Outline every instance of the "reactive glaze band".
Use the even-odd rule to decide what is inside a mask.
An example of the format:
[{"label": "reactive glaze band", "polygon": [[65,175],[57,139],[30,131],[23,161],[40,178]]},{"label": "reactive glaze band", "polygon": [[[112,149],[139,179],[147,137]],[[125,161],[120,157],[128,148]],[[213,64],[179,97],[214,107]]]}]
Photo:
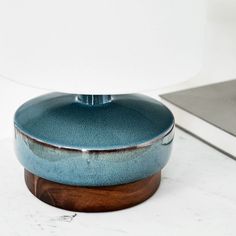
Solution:
[{"label": "reactive glaze band", "polygon": [[172,127],[171,131],[162,138],[161,138],[147,146],[127,148],[122,150],[87,152],[66,149],[49,146],[36,141],[25,135],[15,128],[15,145],[18,158],[22,165],[28,170],[36,175],[51,181],[69,185],[88,186],[107,186],[123,184],[137,181],[138,180],[146,178],[160,171],[167,163],[170,155],[173,137],[174,137],[174,127]]}]

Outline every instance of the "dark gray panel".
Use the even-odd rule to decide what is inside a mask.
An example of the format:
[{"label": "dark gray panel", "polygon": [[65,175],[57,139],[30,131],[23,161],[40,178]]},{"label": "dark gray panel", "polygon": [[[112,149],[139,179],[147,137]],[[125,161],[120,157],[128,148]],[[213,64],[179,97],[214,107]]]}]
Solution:
[{"label": "dark gray panel", "polygon": [[224,82],[190,89],[161,95],[162,98],[190,113],[223,130],[231,134],[231,135],[236,136],[236,80],[233,80]]}]

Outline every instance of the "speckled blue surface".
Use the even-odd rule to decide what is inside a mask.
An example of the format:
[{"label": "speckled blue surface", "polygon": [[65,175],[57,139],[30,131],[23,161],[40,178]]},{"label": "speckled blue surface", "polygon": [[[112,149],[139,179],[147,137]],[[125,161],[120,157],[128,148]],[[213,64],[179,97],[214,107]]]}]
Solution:
[{"label": "speckled blue surface", "polygon": [[145,96],[133,95],[122,95],[112,96],[112,101],[106,104],[95,106],[91,106],[79,103],[76,98],[76,95],[71,95],[59,93],[53,93],[32,100],[26,103],[17,110],[15,117],[15,125],[16,129],[15,142],[16,152],[19,160],[25,168],[36,175],[55,182],[72,185],[89,186],[105,186],[121,184],[132,182],[148,177],[160,171],[166,164],[170,155],[174,131],[173,127],[174,119],[170,111],[164,106],[158,102]]},{"label": "speckled blue surface", "polygon": [[173,116],[167,108],[157,101],[146,96],[136,95],[120,95],[112,96],[112,101],[104,105],[94,106],[85,105],[77,101],[77,95],[58,93],[52,93],[47,95],[36,98],[26,103],[19,108],[15,115],[15,126],[24,133],[36,139],[49,144],[66,147],[92,150],[95,149],[108,149],[121,148],[138,145],[163,135],[163,133],[167,132],[173,124],[174,120]]}]

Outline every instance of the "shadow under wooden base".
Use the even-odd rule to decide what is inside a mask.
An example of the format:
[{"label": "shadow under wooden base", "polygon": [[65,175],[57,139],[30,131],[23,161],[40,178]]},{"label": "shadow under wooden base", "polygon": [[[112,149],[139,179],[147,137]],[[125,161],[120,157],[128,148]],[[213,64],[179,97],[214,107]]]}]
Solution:
[{"label": "shadow under wooden base", "polygon": [[119,210],[134,206],[144,201],[154,194],[158,188],[160,184],[161,176],[161,172],[154,175],[145,179],[135,182],[122,185],[111,186],[101,187],[85,187],[65,185],[46,180],[33,174],[26,170],[25,171],[25,181],[27,186],[31,193],[44,202],[53,206],[64,209],[73,211],[90,212],[101,212]]}]

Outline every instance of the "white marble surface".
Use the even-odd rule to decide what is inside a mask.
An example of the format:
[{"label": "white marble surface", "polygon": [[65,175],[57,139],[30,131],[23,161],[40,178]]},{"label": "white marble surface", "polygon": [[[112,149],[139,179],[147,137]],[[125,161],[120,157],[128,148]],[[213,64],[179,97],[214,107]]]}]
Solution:
[{"label": "white marble surface", "polygon": [[152,198],[140,205],[129,209],[110,213],[79,213],[66,211],[54,208],[41,202],[30,194],[25,186],[23,178],[23,169],[16,159],[14,152],[11,138],[2,138],[0,141],[1,159],[0,166],[1,173],[0,188],[0,207],[1,211],[0,218],[0,235],[7,236],[21,236],[54,235],[58,236],[71,235],[81,235],[85,236],[96,235],[109,235],[117,236],[121,235],[150,236],[196,235],[207,236],[211,235],[218,236],[236,236],[236,162],[189,135],[177,129],[175,143],[171,159],[163,172],[162,182],[159,190]]}]

